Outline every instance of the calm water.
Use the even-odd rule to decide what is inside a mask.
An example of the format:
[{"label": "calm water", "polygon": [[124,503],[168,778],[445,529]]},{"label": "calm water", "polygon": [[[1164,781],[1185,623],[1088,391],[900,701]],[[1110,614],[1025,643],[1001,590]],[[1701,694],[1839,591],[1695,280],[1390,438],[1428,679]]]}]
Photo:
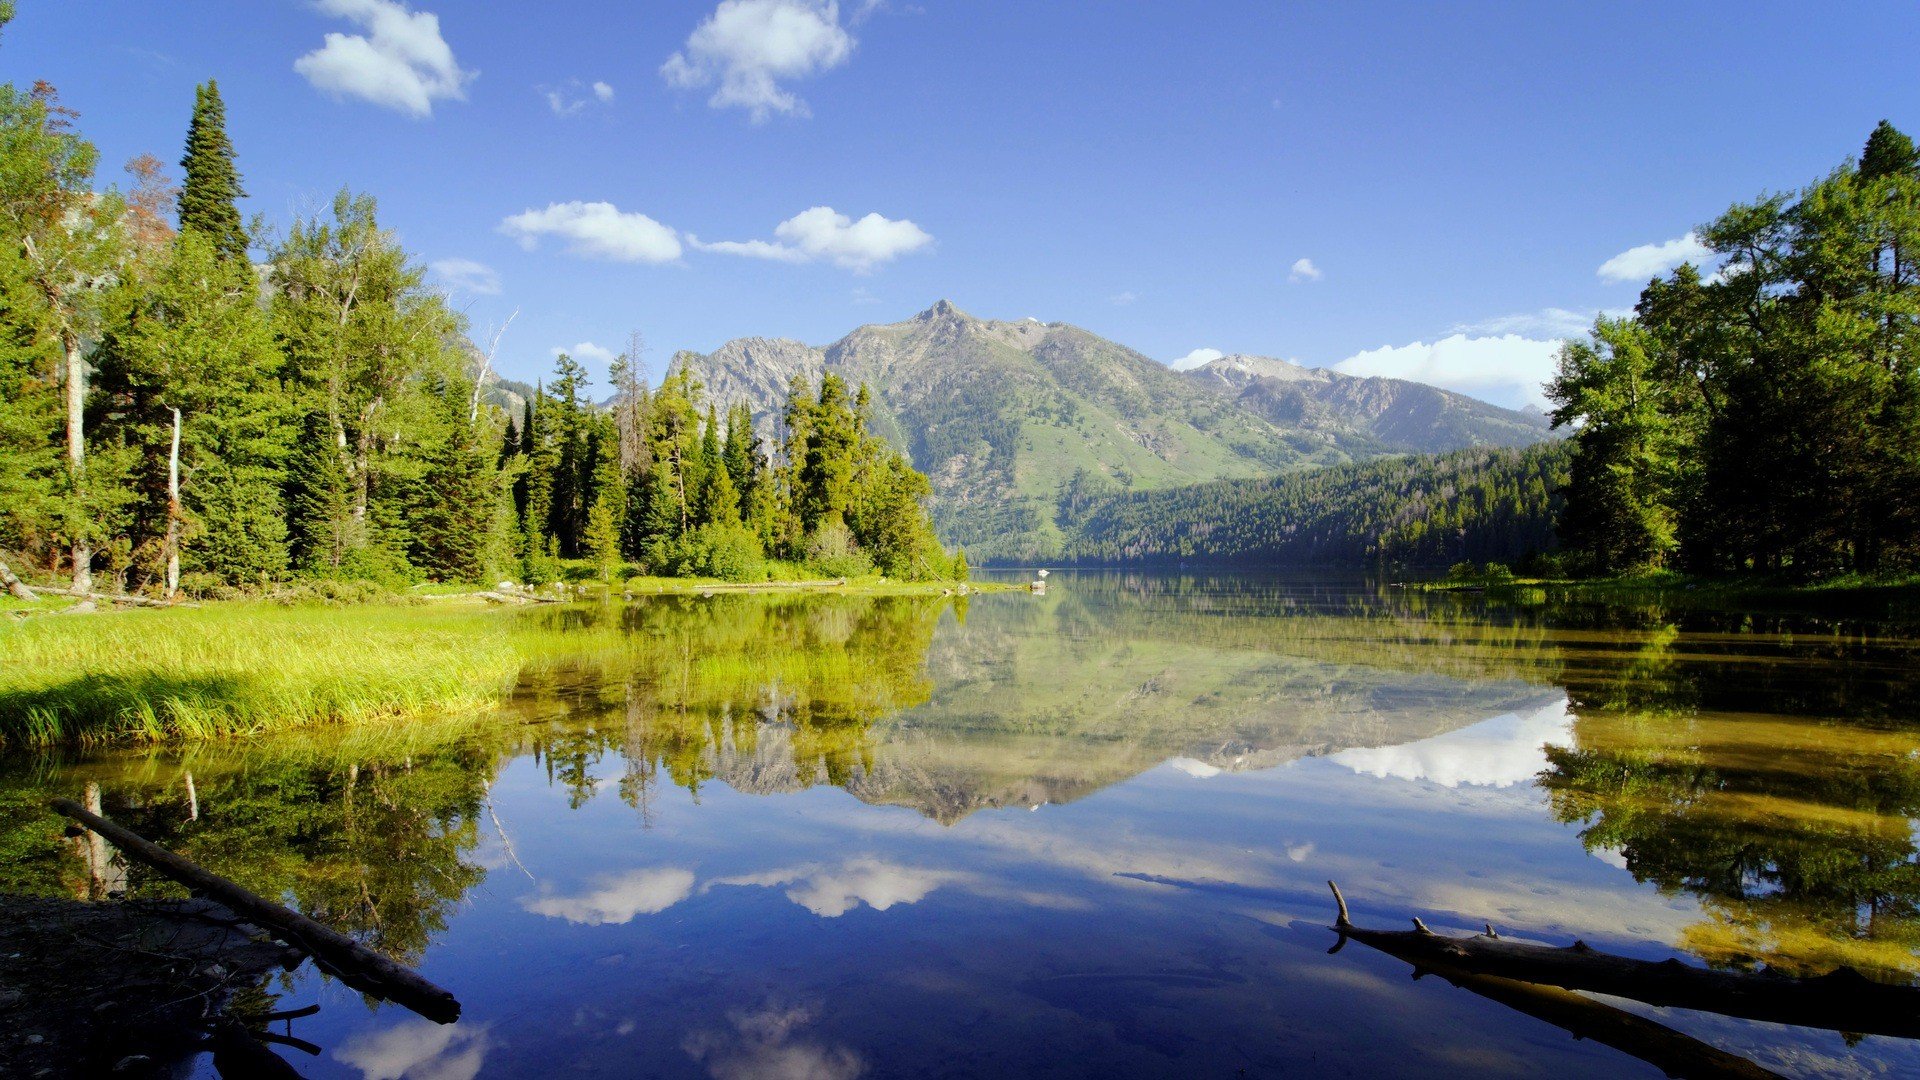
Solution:
[{"label": "calm water", "polygon": [[[1489,920],[1511,935],[1719,966],[1819,973],[1845,962],[1887,982],[1919,978],[1920,643],[1901,630],[1836,620],[1490,604],[1472,597],[1412,597],[1353,584],[1056,574],[1052,593],[934,601],[722,597],[507,615],[545,645],[506,713],[382,732],[0,766],[1,889],[85,895],[85,866],[31,806],[97,781],[111,816],[414,962],[464,1001],[465,1020],[446,1029],[361,999],[305,969],[266,990],[283,1007],[324,1006],[292,1031],[326,1049],[295,1063],[311,1077],[633,1076],[702,1077],[1461,1075],[1660,1076],[1656,1068],[1353,944],[1333,956],[1328,878],[1339,880],[1361,925],[1475,930]],[[1920,1046],[1614,1003],[1788,1076],[1920,1075]],[[163,891],[134,871],[132,892]]]}]

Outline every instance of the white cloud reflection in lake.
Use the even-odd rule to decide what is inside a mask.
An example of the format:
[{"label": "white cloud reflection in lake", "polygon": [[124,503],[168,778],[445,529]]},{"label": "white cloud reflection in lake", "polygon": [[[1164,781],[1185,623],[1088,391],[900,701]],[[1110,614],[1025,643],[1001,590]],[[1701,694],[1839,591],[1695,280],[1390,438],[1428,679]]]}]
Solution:
[{"label": "white cloud reflection in lake", "polygon": [[1504,788],[1526,783],[1548,767],[1544,745],[1570,743],[1573,718],[1564,697],[1530,712],[1503,714],[1462,729],[1395,746],[1343,749],[1329,759],[1362,775],[1433,783],[1450,788],[1469,786]]}]

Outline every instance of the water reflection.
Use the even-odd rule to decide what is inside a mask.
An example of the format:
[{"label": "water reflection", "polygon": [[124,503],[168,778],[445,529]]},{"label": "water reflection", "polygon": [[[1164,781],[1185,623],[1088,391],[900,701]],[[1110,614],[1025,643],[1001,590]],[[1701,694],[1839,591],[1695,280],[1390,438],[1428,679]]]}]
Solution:
[{"label": "water reflection", "polygon": [[1509,713],[1445,734],[1395,746],[1347,749],[1332,755],[1332,760],[1359,773],[1384,778],[1431,782],[1450,788],[1464,785],[1503,788],[1530,781],[1548,766],[1548,744],[1565,745],[1571,737],[1572,717],[1563,696],[1527,713]]},{"label": "water reflection", "polygon": [[[661,1075],[853,1074],[1056,1068],[1136,1074],[1341,1061],[1341,1068],[1440,1073],[1463,1066],[1605,1074],[1618,1063],[1499,1018],[1403,985],[1399,971],[1319,960],[1324,877],[1366,887],[1399,920],[1407,907],[1598,939],[1657,958],[1676,948],[1714,965],[1820,972],[1845,962],[1889,981],[1920,977],[1920,880],[1912,821],[1920,809],[1915,646],[1903,633],[1859,622],[1493,603],[1323,584],[1115,576],[1065,579],[1046,595],[945,600],[718,596],[510,615],[533,657],[503,714],[229,746],[0,762],[0,889],[45,895],[88,896],[98,877],[39,806],[98,783],[108,815],[472,992],[466,1025],[428,1030],[332,1005],[309,1026],[334,1036],[332,1062],[366,1078],[606,1068],[639,1041],[680,1050]],[[1689,1036],[1739,1044],[1773,1066],[1807,1048],[1786,1034],[1690,1027]],[[1373,1046],[1339,1032],[1361,1006],[1379,1018]],[[123,885],[134,896],[172,891],[134,868]],[[577,1017],[564,1045],[536,1019]],[[1876,1040],[1859,1060],[1897,1060]],[[912,1016],[899,1031],[862,1017]],[[266,994],[312,995],[311,980]]]}]

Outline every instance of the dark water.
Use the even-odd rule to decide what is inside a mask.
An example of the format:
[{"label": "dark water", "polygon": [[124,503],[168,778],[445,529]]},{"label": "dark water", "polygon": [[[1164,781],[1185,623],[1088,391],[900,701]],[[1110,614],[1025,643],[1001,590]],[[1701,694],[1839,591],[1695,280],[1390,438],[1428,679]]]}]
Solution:
[{"label": "dark water", "polygon": [[[1919,977],[1920,643],[1903,630],[1851,621],[1619,608],[1509,606],[1332,583],[1056,574],[1052,593],[933,601],[725,597],[529,613],[520,632],[538,657],[505,712],[390,730],[77,760],[11,761],[0,776],[0,888],[72,895],[103,886],[31,806],[97,782],[111,816],[414,963],[465,1003],[462,1023],[439,1028],[302,971],[263,990],[283,1008],[322,1004],[292,1032],[326,1049],[296,1063],[306,1075],[427,1080],[558,1075],[699,1077],[1463,1075],[1660,1076],[1646,1063],[1353,944],[1334,956],[1327,878],[1339,880],[1361,925],[1467,931],[1491,921],[1508,935],[1719,967],[1820,973],[1846,963],[1886,983]],[[1920,1075],[1916,1044],[1611,1002],[1786,1076]],[[167,891],[135,870],[125,885],[136,894]]]}]

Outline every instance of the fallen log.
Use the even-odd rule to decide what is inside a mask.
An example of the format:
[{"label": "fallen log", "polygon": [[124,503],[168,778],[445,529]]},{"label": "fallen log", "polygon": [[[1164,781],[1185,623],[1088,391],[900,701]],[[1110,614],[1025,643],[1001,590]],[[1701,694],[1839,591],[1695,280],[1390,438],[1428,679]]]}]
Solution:
[{"label": "fallen log", "polygon": [[136,606],[161,607],[189,606],[151,598],[124,594],[106,594],[88,590],[87,591],[41,586],[38,591],[50,594],[72,597],[84,601],[89,600]]},{"label": "fallen log", "polygon": [[13,596],[21,601],[30,603],[36,602],[38,598],[34,591],[17,577],[4,562],[0,562],[0,584],[4,584]]},{"label": "fallen log", "polygon": [[1456,986],[1567,1031],[1577,1039],[1596,1041],[1651,1064],[1668,1076],[1685,1080],[1783,1080],[1780,1074],[1659,1023],[1568,990],[1491,976],[1479,975],[1437,966],[1428,971]]},{"label": "fallen log", "polygon": [[316,963],[351,987],[404,1006],[435,1023],[452,1023],[458,1019],[461,1006],[452,994],[404,966],[319,923],[210,872],[67,799],[55,799],[51,807],[117,846],[122,853],[183,885],[222,904],[245,919],[307,953]]},{"label": "fallen log", "polygon": [[1920,988],[1875,983],[1848,966],[1814,978],[1796,978],[1772,972],[1748,973],[1716,971],[1689,966],[1675,958],[1654,962],[1603,953],[1579,941],[1563,948],[1501,939],[1489,924],[1485,934],[1463,937],[1436,934],[1415,916],[1413,931],[1391,931],[1362,928],[1353,924],[1339,887],[1330,881],[1339,912],[1333,928],[1344,940],[1352,938],[1415,965],[1416,972],[1444,970],[1621,997],[1649,1004],[1789,1025],[1904,1038],[1920,1038]]}]

